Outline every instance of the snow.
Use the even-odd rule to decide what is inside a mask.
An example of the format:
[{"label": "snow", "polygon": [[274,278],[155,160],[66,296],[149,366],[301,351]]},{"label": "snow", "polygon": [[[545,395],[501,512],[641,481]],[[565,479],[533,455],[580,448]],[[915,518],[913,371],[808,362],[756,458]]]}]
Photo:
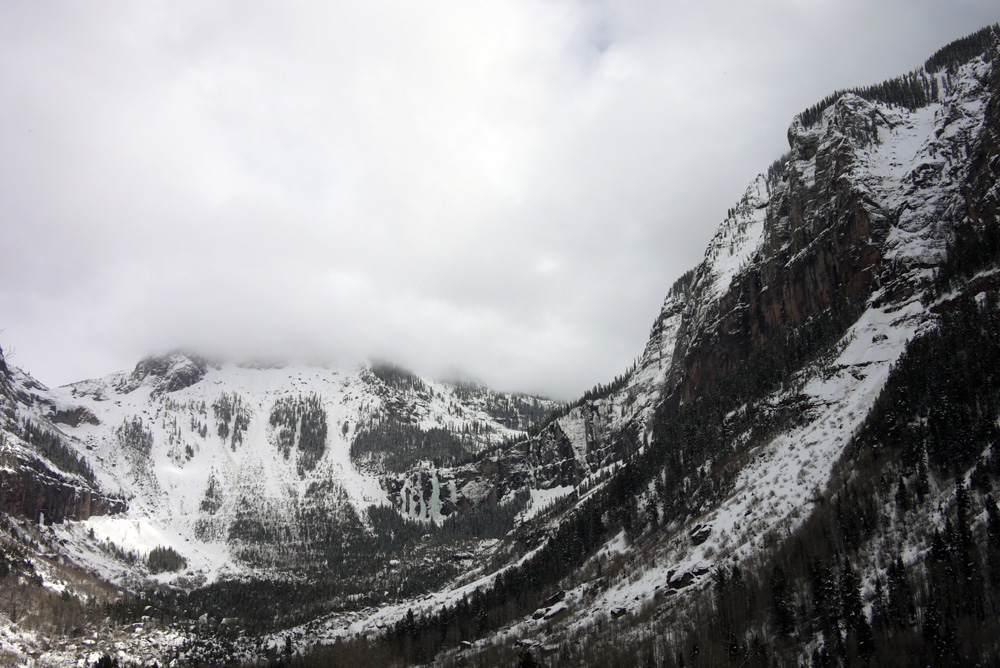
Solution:
[{"label": "snow", "polygon": [[[639,555],[621,533],[609,540],[592,559],[627,560],[629,565],[608,582],[587,582],[566,593],[574,612],[567,624],[570,632],[582,632],[611,609],[638,610],[660,599],[673,580],[690,573],[692,583],[674,593],[675,601],[702,591],[716,565],[740,563],[759,555],[769,537],[787,535],[808,517],[815,501],[825,493],[833,467],[864,420],[908,341],[935,323],[916,295],[901,303],[880,306],[886,295],[876,290],[867,309],[837,345],[833,357],[789,380],[785,389],[766,400],[773,406],[792,400],[806,406],[807,420],[754,449],[726,498],[701,516],[688,519],[676,534]],[[941,222],[948,219],[953,203],[960,202],[961,160],[949,152],[963,148],[954,138],[975,137],[981,126],[981,103],[975,82],[984,80],[985,64],[978,60],[965,67],[954,92],[944,102],[911,112],[869,103],[856,97],[844,100],[840,109],[831,108],[818,128],[794,130],[812,134],[821,151],[845,140],[833,118],[855,104],[866,114],[876,105],[882,122],[878,142],[851,146],[843,175],[862,196],[875,222],[887,221],[884,257],[907,268],[910,285],[929,277],[927,266],[940,261],[949,230]],[[757,262],[767,240],[755,226],[767,204],[756,180],[741,204],[719,229],[693,281],[700,317],[710,318],[712,306],[744,268]],[[793,161],[790,167],[807,187],[816,185],[816,159]],[[689,533],[697,526],[708,530],[708,538],[694,546]],[[529,623],[511,626],[509,633],[530,631]],[[918,556],[906,545],[902,553],[910,561]],[[637,372],[651,375],[652,365],[641,365]],[[671,294],[664,306],[665,314],[670,303],[683,297]]]},{"label": "snow", "polygon": [[[567,594],[581,603],[574,613],[572,624],[580,628],[615,607],[633,611],[654,602],[672,579],[689,573],[694,575],[692,586],[680,592],[699,590],[720,559],[737,564],[761,552],[765,535],[777,531],[789,533],[808,517],[813,501],[823,493],[833,466],[864,419],[907,342],[925,325],[925,310],[915,298],[900,308],[889,309],[869,308],[840,342],[836,358],[823,365],[824,372],[806,370],[791,382],[795,389],[773,395],[767,402],[774,405],[796,395],[810,405],[807,423],[781,434],[755,450],[750,461],[738,475],[730,495],[705,515],[688,521],[676,537],[658,547],[604,590],[593,594],[585,584]],[[622,532],[607,542],[592,559],[624,557],[632,552]],[[707,540],[694,546],[688,534],[697,524],[711,529]]]},{"label": "snow", "polygon": [[763,236],[769,198],[765,176],[759,175],[750,185],[732,214],[721,225],[706,250],[705,262],[711,269],[714,279],[711,287],[702,298],[714,301],[727,292],[734,278],[742,271],[757,252]]},{"label": "snow", "polygon": [[110,516],[94,516],[83,523],[89,530],[93,530],[95,535],[99,540],[112,542],[126,549],[145,556],[154,548],[162,546],[175,548],[175,544],[179,542],[176,536],[169,536],[165,530],[152,524],[148,519],[135,519]]},{"label": "snow", "polygon": [[576,460],[586,467],[586,456],[588,448],[588,444],[586,423],[581,411],[574,411],[571,415],[565,416],[557,420],[559,426],[568,439],[573,449]]},{"label": "snow", "polygon": [[[248,570],[232,557],[226,528],[238,510],[270,514],[291,513],[313,483],[333,485],[332,504],[341,492],[359,517],[365,520],[367,506],[390,503],[379,479],[350,460],[350,443],[359,426],[379,415],[390,398],[407,406],[422,428],[470,429],[475,421],[486,426],[483,445],[520,433],[503,426],[486,414],[481,394],[462,404],[453,386],[426,380],[427,394],[399,394],[381,384],[365,364],[342,368],[299,367],[255,368],[226,364],[208,367],[201,381],[171,393],[157,393],[157,378],[149,374],[137,384],[123,373],[51,390],[24,376],[39,401],[29,408],[41,421],[53,405],[65,410],[83,406],[97,416],[101,424],[58,425],[80,454],[87,457],[103,490],[125,496],[129,511],[113,517],[93,517],[79,527],[63,526],[59,530],[73,545],[75,557],[114,580],[126,577],[128,569],[86,541],[110,542],[127,551],[143,555],[156,546],[171,547],[188,560],[187,573],[158,576],[167,579],[195,575],[208,581]],[[298,472],[295,449],[287,460],[275,443],[275,429],[270,423],[271,409],[282,396],[317,395],[328,420],[326,449],[313,471]],[[242,442],[234,446],[220,437],[213,404],[224,394],[237,397],[249,417]],[[442,502],[458,493],[454,480],[441,480],[432,475],[433,495],[429,503],[417,503],[414,515],[429,521],[442,521]],[[149,453],[133,451],[120,442],[115,430],[137,419],[153,437]],[[219,508],[213,513],[201,509],[212,480]],[[192,365],[186,357],[176,355],[169,360],[171,372]]]},{"label": "snow", "polygon": [[[49,529],[78,563],[109,578],[125,579],[127,570],[99,547],[106,542],[142,556],[157,546],[172,547],[189,561],[184,573],[159,575],[160,582],[205,582],[249,571],[234,560],[224,529],[238,510],[283,513],[315,482],[329,482],[361,516],[370,505],[389,503],[380,480],[351,461],[350,442],[359,425],[378,417],[390,400],[404,402],[418,427],[463,430],[486,423],[481,448],[520,434],[491,419],[481,398],[463,402],[453,385],[425,380],[423,390],[395,392],[375,381],[368,367],[252,369],[229,364],[209,368],[201,381],[174,393],[157,394],[154,378],[129,387],[125,373],[49,391],[18,371],[13,381],[39,401],[24,410],[43,421],[50,411],[87,407],[102,423],[60,427],[92,463],[103,489],[122,492],[130,505],[127,513],[67,523]],[[746,452],[747,460],[726,498],[697,518],[693,517],[640,555],[620,533],[598,549],[595,559],[630,563],[605,581],[580,584],[548,613],[570,611],[568,624],[580,630],[613,609],[632,610],[651,603],[683,575],[693,579],[679,596],[702,589],[719,563],[740,563],[758,556],[768,538],[794,531],[826,490],[834,466],[865,417],[908,341],[934,322],[916,296],[888,307],[879,291],[828,358],[792,378],[764,402],[773,408],[793,402],[803,408],[808,419]],[[955,77],[955,87],[944,101],[912,112],[844,95],[813,128],[792,124],[796,139],[845,158],[836,177],[856,192],[879,235],[884,261],[908,267],[906,278],[915,284],[943,254],[952,208],[959,201],[964,143],[982,129],[982,84],[989,65],[975,60]],[[764,229],[776,185],[759,175],[718,229],[688,289],[668,294],[646,347],[623,388],[559,418],[558,424],[589,481],[599,472],[587,460],[609,434],[635,423],[645,443],[655,406],[670,381],[676,351],[683,350],[693,332],[709,331],[722,297],[747,269],[764,260],[780,230]],[[318,395],[329,423],[326,449],[315,469],[304,474],[276,448],[270,410],[282,396]],[[474,570],[449,589],[378,609],[333,615],[319,623],[318,640],[374,631],[400,619],[412,608],[417,614],[433,612],[490,583],[503,572],[532,557],[531,550],[492,574]],[[443,504],[460,494],[474,504],[491,495],[493,483],[477,477],[462,484],[428,464],[402,478],[403,512],[426,522],[441,522]],[[223,392],[237,394],[250,415],[243,442],[234,448],[218,436],[213,404]],[[576,490],[571,485],[531,490],[520,523],[544,517],[546,509]],[[114,434],[118,426],[138,418],[154,437],[150,453],[129,452]],[[789,163],[789,173],[809,192],[831,174],[800,154]],[[874,141],[843,126],[854,118],[878,119]],[[214,513],[202,509],[210,479],[215,481],[220,507]],[[476,553],[484,564],[498,543],[486,541]],[[171,359],[171,373],[192,364],[182,357]],[[692,528],[701,526],[708,538],[694,546]],[[196,528],[207,521],[219,524],[207,535]],[[60,581],[45,579],[45,586],[60,592]],[[912,546],[904,546],[907,560],[916,558]],[[531,629],[531,620],[507,629]]]},{"label": "snow", "polygon": [[521,522],[527,522],[546,510],[546,508],[565,496],[574,492],[577,487],[571,486],[558,486],[548,489],[530,489],[530,500],[528,505],[519,517]]},{"label": "snow", "polygon": [[612,399],[617,417],[617,424],[624,424],[637,419],[640,429],[640,440],[646,442],[650,436],[649,425],[654,415],[656,403],[664,388],[678,342],[679,332],[683,322],[682,318],[684,301],[682,295],[669,295],[665,300],[659,317],[645,349],[635,370],[629,379],[625,391]]}]

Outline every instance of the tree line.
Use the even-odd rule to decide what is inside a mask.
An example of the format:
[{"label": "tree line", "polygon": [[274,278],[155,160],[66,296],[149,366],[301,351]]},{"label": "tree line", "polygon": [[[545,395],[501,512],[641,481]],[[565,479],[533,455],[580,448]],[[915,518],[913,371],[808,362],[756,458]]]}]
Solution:
[{"label": "tree line", "polygon": [[809,127],[819,121],[824,111],[846,93],[852,93],[872,102],[880,102],[913,110],[941,100],[937,73],[943,69],[951,73],[964,64],[989,52],[1000,29],[1000,25],[994,24],[953,42],[939,50],[927,60],[922,68],[875,85],[838,91],[802,112],[799,116],[804,126]]}]

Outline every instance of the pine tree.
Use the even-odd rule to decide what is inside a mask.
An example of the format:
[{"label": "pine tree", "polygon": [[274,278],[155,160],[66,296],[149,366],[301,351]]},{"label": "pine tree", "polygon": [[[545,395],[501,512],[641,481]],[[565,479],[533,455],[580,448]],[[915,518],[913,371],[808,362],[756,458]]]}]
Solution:
[{"label": "pine tree", "polygon": [[913,595],[903,562],[901,557],[897,555],[896,559],[890,564],[887,570],[887,583],[888,587],[887,614],[889,623],[899,629],[907,628],[911,625],[916,611]]},{"label": "pine tree", "polygon": [[772,571],[770,582],[772,620],[777,631],[784,637],[790,637],[794,631],[795,625],[794,607],[790,582],[782,565],[778,562]]}]

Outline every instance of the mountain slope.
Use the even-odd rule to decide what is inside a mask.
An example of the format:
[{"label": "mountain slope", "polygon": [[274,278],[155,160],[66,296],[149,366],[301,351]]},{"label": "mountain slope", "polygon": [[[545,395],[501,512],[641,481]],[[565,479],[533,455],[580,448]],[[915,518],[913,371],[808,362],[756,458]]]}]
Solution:
[{"label": "mountain slope", "polygon": [[[221,573],[264,567],[297,568],[326,563],[338,535],[371,529],[367,509],[388,504],[387,490],[400,475],[383,465],[387,453],[399,458],[409,439],[436,432],[449,439],[453,457],[471,457],[490,445],[514,438],[536,415],[552,410],[553,402],[422,380],[411,376],[405,388],[398,378],[404,372],[384,366],[339,370],[312,368],[253,368],[212,364],[193,356],[175,354],[140,361],[132,372],[49,390],[18,371],[6,374],[20,390],[22,420],[34,419],[93,469],[88,480],[77,481],[127,499],[128,512],[88,523],[87,530],[124,548],[145,553],[159,545],[179,551],[188,561],[188,572],[212,579]],[[359,435],[388,422],[408,429],[395,442],[382,444],[381,459],[358,453]],[[411,517],[441,520],[451,509],[408,508]],[[426,446],[417,454],[431,459]],[[410,466],[419,466],[419,457],[408,461]]]},{"label": "mountain slope", "polygon": [[[784,330],[849,301],[859,308],[877,290],[874,303],[883,303],[910,294],[941,260],[956,217],[967,207],[959,190],[966,176],[968,143],[982,132],[987,94],[984,84],[990,65],[980,61],[966,66],[937,101],[915,109],[870,102],[851,92],[837,98],[811,126],[798,117],[789,128],[790,152],[773,167],[775,173],[755,179],[709,243],[704,261],[672,286],[637,365],[616,382],[585,397],[530,442],[500,455],[500,476],[485,471],[499,499],[530,480],[533,486],[567,490],[626,458],[649,441],[655,409],[669,413],[697,398]],[[945,89],[944,70],[925,80]]]}]

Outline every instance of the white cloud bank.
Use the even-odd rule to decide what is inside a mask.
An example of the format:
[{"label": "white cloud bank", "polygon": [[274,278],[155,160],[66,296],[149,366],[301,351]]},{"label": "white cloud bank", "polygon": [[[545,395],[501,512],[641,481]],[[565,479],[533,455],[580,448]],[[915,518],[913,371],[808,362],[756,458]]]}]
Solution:
[{"label": "white cloud bank", "polygon": [[407,2],[370,3],[242,2],[5,2],[0,32],[0,344],[17,352],[11,361],[55,385],[130,367],[142,354],[184,346],[236,356],[281,355],[342,361],[382,355],[429,374],[458,369],[495,385],[569,398],[620,373],[639,352],[672,279],[696,263],[713,230],[753,176],[783,152],[790,117],[837,88],[873,83],[916,67],[938,47],[998,19],[992,2],[710,2],[698,4],[546,0]]}]

